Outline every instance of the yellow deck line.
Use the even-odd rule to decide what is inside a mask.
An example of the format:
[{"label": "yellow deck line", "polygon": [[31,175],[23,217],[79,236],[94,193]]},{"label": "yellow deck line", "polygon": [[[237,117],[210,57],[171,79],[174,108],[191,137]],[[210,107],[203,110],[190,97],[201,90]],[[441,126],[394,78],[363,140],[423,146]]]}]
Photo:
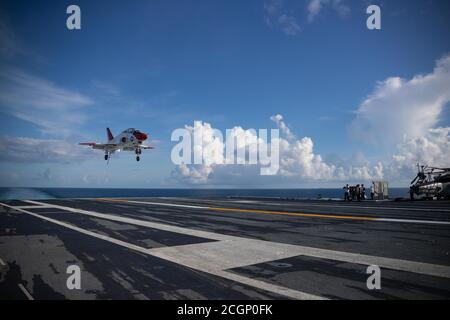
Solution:
[{"label": "yellow deck line", "polygon": [[[267,214],[282,215],[293,216],[306,217],[317,218],[340,219],[360,221],[375,221],[379,219],[374,217],[359,216],[341,215],[319,214],[310,213],[294,212],[274,211],[268,210],[246,209],[234,208],[212,207],[205,207],[206,210],[229,212],[252,213]],[[102,201],[121,202],[128,202],[130,201],[120,199],[98,198],[96,199]]]},{"label": "yellow deck line", "polygon": [[348,216],[340,215],[318,214],[313,214],[296,212],[292,212],[272,211],[266,210],[248,209],[230,208],[210,207],[207,209],[216,211],[237,212],[255,213],[266,214],[283,215],[294,216],[309,217],[320,218],[343,219],[352,220],[371,221],[375,221],[378,219],[376,218],[360,216]]}]

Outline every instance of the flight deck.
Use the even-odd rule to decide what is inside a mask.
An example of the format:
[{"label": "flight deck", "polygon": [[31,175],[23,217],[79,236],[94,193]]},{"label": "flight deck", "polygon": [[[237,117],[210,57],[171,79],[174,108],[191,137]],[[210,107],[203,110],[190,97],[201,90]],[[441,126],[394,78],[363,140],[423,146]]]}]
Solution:
[{"label": "flight deck", "polygon": [[[450,201],[371,201],[355,202],[266,198],[159,198],[107,198],[85,199],[19,200],[0,201],[0,299],[305,299],[450,299]],[[377,266],[380,270],[380,289],[368,288],[368,266]],[[71,273],[67,271],[71,265],[80,268],[80,289],[69,288],[67,283]]]}]

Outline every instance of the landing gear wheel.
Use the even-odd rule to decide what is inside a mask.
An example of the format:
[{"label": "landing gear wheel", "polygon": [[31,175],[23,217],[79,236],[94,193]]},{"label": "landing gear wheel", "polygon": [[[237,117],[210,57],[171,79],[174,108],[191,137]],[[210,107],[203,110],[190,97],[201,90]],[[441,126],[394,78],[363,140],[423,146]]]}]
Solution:
[{"label": "landing gear wheel", "polygon": [[104,157],[105,161],[108,160],[108,155],[106,153]]},{"label": "landing gear wheel", "polygon": [[138,156],[136,156],[136,161],[140,161],[140,157]]}]

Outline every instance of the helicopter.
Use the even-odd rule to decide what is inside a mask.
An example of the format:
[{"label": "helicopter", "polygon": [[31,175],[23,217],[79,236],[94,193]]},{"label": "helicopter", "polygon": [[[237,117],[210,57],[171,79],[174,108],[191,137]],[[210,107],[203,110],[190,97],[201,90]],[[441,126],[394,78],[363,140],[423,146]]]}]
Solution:
[{"label": "helicopter", "polygon": [[444,199],[450,199],[450,168],[443,168],[431,167],[427,165],[422,165],[422,166],[418,163],[417,165],[418,173],[416,177],[411,181],[410,188],[410,196],[411,200],[415,200],[415,196],[422,196],[426,199],[431,199],[436,198],[437,200]]}]

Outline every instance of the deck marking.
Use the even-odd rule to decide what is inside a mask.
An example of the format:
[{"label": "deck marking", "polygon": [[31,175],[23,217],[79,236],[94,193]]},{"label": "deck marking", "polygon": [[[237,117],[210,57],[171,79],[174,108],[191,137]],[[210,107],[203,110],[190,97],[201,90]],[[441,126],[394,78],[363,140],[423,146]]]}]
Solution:
[{"label": "deck marking", "polygon": [[[375,206],[365,206],[339,205],[340,208],[344,208],[365,209],[374,209],[397,210],[418,211],[422,211],[429,212],[427,211],[440,212],[450,212],[450,209],[442,208],[419,208],[397,207]],[[335,207],[335,206],[327,204],[308,203],[302,202],[301,204],[305,206],[318,207]],[[280,206],[286,204],[274,202],[255,201],[252,203]],[[233,203],[243,203],[245,202],[239,201],[230,201]],[[298,204],[295,202],[290,202],[287,204]],[[249,204],[251,200],[247,200]]]},{"label": "deck marking", "polygon": [[33,296],[29,293],[25,287],[20,283],[19,282],[18,286],[28,299],[29,300],[34,300]]},{"label": "deck marking", "polygon": [[37,209],[52,208],[52,206],[48,205],[36,206],[38,205],[32,205],[28,206],[14,206],[14,208],[27,209]]},{"label": "deck marking", "polygon": [[[106,214],[63,206],[57,205],[52,205],[52,207],[62,210],[75,213],[79,213],[87,215],[105,219],[115,221],[157,229],[172,232],[189,235],[205,238],[213,240],[224,240],[229,238],[226,236],[210,232],[190,229],[175,226],[166,224],[157,223],[149,221],[145,221],[116,215]],[[26,200],[28,202],[36,204],[40,204],[41,202]],[[14,207],[7,205],[6,206],[14,209]],[[26,210],[17,209],[20,211],[24,211]]]},{"label": "deck marking", "polygon": [[405,219],[385,218],[377,218],[376,221],[385,222],[395,222],[406,223],[425,224],[445,225],[450,225],[450,221],[429,220],[423,220],[409,219]]},{"label": "deck marking", "polygon": [[291,212],[285,211],[262,210],[254,209],[229,208],[221,207],[216,207],[196,206],[177,204],[153,202],[139,201],[119,199],[99,198],[100,201],[106,201],[142,204],[157,205],[179,207],[183,207],[216,211],[243,213],[271,214],[276,215],[294,216],[314,218],[339,219],[357,221],[365,221],[386,222],[403,223],[422,224],[445,225],[450,225],[450,221],[430,220],[403,219],[389,218],[385,218],[362,216],[343,215],[314,213]]},{"label": "deck marking", "polygon": [[[104,214],[95,212],[56,205],[52,206],[56,208],[67,211],[117,221],[183,234],[216,240],[219,242],[200,243],[193,245],[174,246],[145,250],[153,255],[160,257],[164,256],[167,260],[176,261],[184,265],[188,264],[192,267],[211,269],[217,268],[216,264],[225,265],[229,268],[236,266],[243,266],[244,261],[248,265],[254,262],[260,263],[266,261],[272,261],[283,257],[301,255],[365,265],[377,265],[384,268],[441,277],[450,278],[450,266],[438,265],[413,261],[389,258],[352,253],[294,245],[220,234],[153,222],[145,221],[108,214]],[[205,259],[210,265],[201,264]],[[28,201],[39,205],[42,202]],[[197,256],[196,261],[192,262],[193,256]],[[245,251],[248,247],[252,250]],[[240,250],[234,250],[237,246]],[[29,213],[22,209],[18,210]],[[42,217],[47,220],[51,218]],[[73,226],[73,228],[84,229]],[[184,256],[183,260],[179,259]]]},{"label": "deck marking", "polygon": [[239,275],[235,273],[224,271],[220,271],[216,272],[216,276],[217,275],[230,280],[248,285],[254,287],[267,291],[273,292],[277,294],[293,298],[299,300],[328,300],[328,299],[318,296],[291,289],[266,282],[259,280],[246,277]]},{"label": "deck marking", "polygon": [[[294,299],[302,299],[315,300],[326,299],[326,298],[287,288],[257,280],[233,274],[224,270],[214,269],[197,269],[197,270],[235,281],[247,285],[285,296]],[[81,233],[87,235],[103,240],[149,255],[157,257],[159,255],[152,254],[150,250],[130,243],[97,233],[54,219],[50,218],[28,211],[24,209],[16,208],[0,202],[0,205],[10,208],[53,223]],[[27,294],[26,288],[21,288],[24,293]],[[184,264],[169,260],[170,261],[185,266]],[[182,228],[173,227],[179,229],[184,229]],[[163,227],[166,225],[159,225]],[[195,232],[196,234],[196,230],[191,230]]]},{"label": "deck marking", "polygon": [[142,201],[126,200],[119,199],[103,198],[98,198],[95,200],[105,201],[118,202],[127,203],[144,204],[148,204],[165,206],[178,207],[184,208],[203,209],[208,209],[208,207],[204,206],[185,205],[179,204],[166,203],[154,202],[146,202]]},{"label": "deck marking", "polygon": [[217,211],[234,212],[252,213],[269,214],[279,215],[298,216],[305,217],[324,218],[339,219],[367,221],[376,221],[377,218],[358,216],[335,215],[323,214],[304,213],[298,212],[292,212],[274,211],[268,210],[246,209],[232,208],[212,207],[208,207],[209,210]]},{"label": "deck marking", "polygon": [[366,221],[389,222],[403,223],[426,224],[450,225],[450,221],[428,220],[405,219],[385,218],[358,216],[333,215],[323,214],[304,213],[296,212],[288,212],[265,210],[246,209],[230,208],[210,207],[209,210],[217,211],[234,212],[269,214],[295,216],[308,217],[319,218],[342,219],[358,221]]}]

